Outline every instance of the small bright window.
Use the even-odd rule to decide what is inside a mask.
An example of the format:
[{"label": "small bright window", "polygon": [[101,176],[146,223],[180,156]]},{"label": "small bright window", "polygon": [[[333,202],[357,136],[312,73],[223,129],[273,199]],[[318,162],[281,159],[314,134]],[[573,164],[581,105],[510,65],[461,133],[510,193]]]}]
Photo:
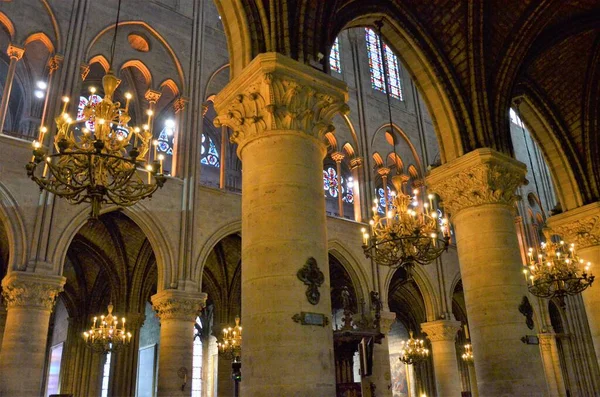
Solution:
[{"label": "small bright window", "polygon": [[106,353],[106,359],[105,363],[103,367],[102,379],[101,392],[101,397],[108,397],[108,393],[110,377],[111,359],[111,352]]},{"label": "small bright window", "polygon": [[192,397],[201,397],[202,393],[202,344],[201,337],[202,325],[199,317],[197,317],[194,326],[193,360],[192,367]]},{"label": "small bright window", "polygon": [[[366,28],[366,38],[368,53],[371,79],[372,87],[375,89],[385,93],[386,91],[384,73],[384,68],[382,60],[382,53],[378,35],[372,29]],[[390,90],[390,95],[399,100],[403,100],[403,95],[401,87],[401,82],[399,68],[399,63],[397,57],[389,47],[384,42],[385,59],[388,71],[388,83]]]},{"label": "small bright window", "polygon": [[218,168],[220,167],[219,154],[215,145],[211,138],[206,136],[202,133],[201,158],[201,162],[202,164]]},{"label": "small bright window", "polygon": [[340,51],[339,40],[337,37],[331,49],[329,60],[331,70],[337,72],[337,73],[341,73]]}]

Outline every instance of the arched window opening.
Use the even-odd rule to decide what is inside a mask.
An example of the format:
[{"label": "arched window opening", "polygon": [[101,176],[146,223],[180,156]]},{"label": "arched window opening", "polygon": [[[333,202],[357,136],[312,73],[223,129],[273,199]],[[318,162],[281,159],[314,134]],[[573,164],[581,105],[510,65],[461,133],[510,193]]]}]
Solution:
[{"label": "arched window opening", "polygon": [[336,72],[341,74],[341,70],[340,51],[339,38],[336,38],[333,45],[331,50],[329,59],[330,67],[331,70]]},{"label": "arched window opening", "polygon": [[[378,35],[370,28],[366,28],[366,40],[368,52],[371,79],[372,87],[377,90],[386,93],[382,55],[379,39]],[[393,52],[391,48],[384,43],[384,55],[386,64],[388,71],[388,82],[391,96],[399,100],[403,100],[403,95],[401,87],[401,82],[399,68],[399,63],[397,57]]]},{"label": "arched window opening", "polygon": [[211,138],[206,136],[205,134],[202,134],[201,157],[201,163],[212,167],[219,168],[220,164],[219,154],[217,150],[216,146]]},{"label": "arched window opening", "polygon": [[202,352],[202,341],[201,337],[202,333],[202,324],[199,316],[198,318],[197,316],[194,326],[193,360],[192,367],[192,397],[202,397],[202,361],[203,357]]},{"label": "arched window opening", "polygon": [[102,378],[101,389],[101,397],[108,397],[110,378],[111,360],[112,354],[111,352],[107,352],[105,362],[103,366]]}]

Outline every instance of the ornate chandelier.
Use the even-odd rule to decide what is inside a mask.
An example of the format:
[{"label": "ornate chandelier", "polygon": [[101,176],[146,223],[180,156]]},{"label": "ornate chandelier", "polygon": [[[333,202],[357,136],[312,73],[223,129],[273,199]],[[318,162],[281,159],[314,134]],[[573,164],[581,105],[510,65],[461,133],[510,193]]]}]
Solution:
[{"label": "ornate chandelier", "polygon": [[241,355],[242,332],[242,328],[240,325],[240,318],[236,316],[235,321],[235,327],[227,327],[223,329],[223,336],[221,341],[217,343],[218,349],[220,354],[227,357],[235,362],[239,362]]},{"label": "ornate chandelier", "polygon": [[[116,89],[121,82],[110,69],[103,79],[104,98],[100,102],[91,101],[85,105],[81,117],[77,119],[68,114],[69,97],[63,97],[63,107],[60,115],[55,119],[57,130],[54,139],[54,148],[50,147],[49,152],[44,148],[43,143],[47,128],[42,125],[37,141],[33,141],[33,155],[26,167],[28,176],[39,185],[41,189],[63,198],[72,204],[91,203],[90,219],[97,219],[102,204],[114,204],[120,206],[130,206],[145,198],[150,197],[165,181],[162,168],[164,155],[157,155],[158,141],[152,139],[152,110],[147,110],[148,120],[142,128],[130,126],[129,103],[133,96],[129,93],[125,93],[126,102],[124,108],[114,97]],[[118,26],[118,13],[111,51],[111,66],[113,59]],[[147,178],[142,177],[145,171]],[[96,91],[92,88],[92,95]]]},{"label": "ornate chandelier", "polygon": [[104,353],[117,351],[131,341],[132,334],[126,331],[126,320],[123,316],[120,323],[117,316],[112,314],[113,308],[113,304],[108,304],[108,314],[100,316],[100,320],[98,323],[98,317],[94,317],[92,327],[87,331],[83,333],[84,338],[86,345],[96,352]]},{"label": "ornate chandelier", "polygon": [[471,344],[465,344],[464,347],[464,352],[462,355],[462,359],[468,364],[469,364],[473,363],[474,359],[472,351],[472,347]]},{"label": "ornate chandelier", "polygon": [[413,331],[410,331],[410,338],[406,341],[402,341],[399,360],[408,365],[416,364],[421,362],[427,359],[429,355],[429,351],[424,345],[424,339],[413,339]]},{"label": "ornate chandelier", "polygon": [[391,194],[391,203],[386,199],[385,215],[380,217],[376,203],[373,209],[373,218],[369,223],[369,231],[365,228],[361,229],[363,236],[363,249],[366,256],[375,260],[379,265],[393,267],[404,266],[408,268],[416,263],[426,265],[440,256],[448,247],[450,239],[450,231],[447,218],[441,218],[437,210],[434,206],[434,195],[428,195],[428,203],[420,199],[420,189],[415,189],[412,196],[406,193],[406,186],[409,178],[405,175],[396,175],[391,179],[396,191]]},{"label": "ornate chandelier", "polygon": [[553,241],[550,230],[546,227],[543,232],[546,242],[541,243],[540,250],[535,252],[533,248],[528,249],[529,265],[523,269],[530,293],[538,297],[550,299],[554,297],[558,298],[560,303],[564,305],[564,297],[578,294],[582,292],[594,282],[594,276],[589,273],[591,263],[580,258],[576,252],[574,243],[567,244],[562,240],[558,242]]}]

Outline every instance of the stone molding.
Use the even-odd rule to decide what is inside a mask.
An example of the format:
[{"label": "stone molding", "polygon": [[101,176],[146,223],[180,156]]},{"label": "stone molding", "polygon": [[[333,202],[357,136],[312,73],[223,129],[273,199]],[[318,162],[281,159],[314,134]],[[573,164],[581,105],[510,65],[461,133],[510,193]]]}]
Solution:
[{"label": "stone molding", "polygon": [[151,104],[156,104],[159,100],[162,95],[163,94],[159,91],[149,89],[144,93],[144,98]]},{"label": "stone molding", "polygon": [[353,170],[362,166],[363,164],[363,158],[361,157],[355,157],[350,160],[350,169]]},{"label": "stone molding", "polygon": [[392,312],[385,311],[381,311],[380,313],[380,317],[379,321],[380,325],[380,332],[386,335],[390,332],[391,328],[394,323],[396,319],[396,313]]},{"label": "stone molding", "polygon": [[454,341],[456,337],[457,333],[461,328],[461,322],[452,320],[438,320],[420,324],[422,332],[427,333],[428,339],[432,342],[445,341]]},{"label": "stone molding", "polygon": [[556,333],[539,333],[538,336],[540,348],[543,351],[550,352],[552,349],[552,345],[556,343],[555,334]]},{"label": "stone molding", "polygon": [[[173,107],[175,114],[176,114],[184,110],[186,106],[189,101],[187,97],[180,96],[174,101],[173,106]],[[204,116],[205,112],[203,109],[203,114]],[[203,107],[204,109],[204,104]]]},{"label": "stone molding", "polygon": [[153,307],[161,321],[174,319],[186,321],[194,322],[196,317],[205,305],[207,297],[207,293],[193,293],[176,290],[164,290],[151,297]]},{"label": "stone molding", "polygon": [[600,202],[596,202],[559,214],[551,216],[547,222],[553,233],[557,234],[570,243],[575,243],[577,249],[580,249],[600,245]]},{"label": "stone molding", "polygon": [[514,204],[521,198],[515,193],[521,185],[527,184],[526,176],[526,166],[513,158],[488,148],[475,150],[452,161],[434,169],[427,177],[428,186],[432,192],[436,193],[441,197],[443,207],[454,216],[464,209],[489,204],[496,204],[505,205],[514,208]]},{"label": "stone molding", "polygon": [[345,83],[315,70],[288,57],[275,53],[264,53],[259,55],[232,81],[216,97],[214,103],[217,114],[214,123],[217,127],[224,125],[232,130],[231,141],[241,146],[268,131],[284,131],[303,132],[322,141],[325,132],[333,131],[332,118],[339,113],[345,114],[350,110],[346,104],[348,95]]},{"label": "stone molding", "polygon": [[8,310],[17,307],[27,307],[51,311],[54,306],[55,300],[58,294],[63,291],[63,287],[67,279],[61,276],[44,275],[17,271],[12,271],[2,281],[2,294]]},{"label": "stone molding", "polygon": [[60,55],[56,54],[55,55],[51,57],[48,61],[49,74],[52,74],[59,69],[60,65],[64,59],[64,57]]}]

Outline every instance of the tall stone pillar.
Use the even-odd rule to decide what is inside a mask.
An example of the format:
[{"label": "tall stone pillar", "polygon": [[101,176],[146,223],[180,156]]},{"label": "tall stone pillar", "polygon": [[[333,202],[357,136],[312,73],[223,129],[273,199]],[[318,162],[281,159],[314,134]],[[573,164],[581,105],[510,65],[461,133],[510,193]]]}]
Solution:
[{"label": "tall stone pillar", "polygon": [[515,193],[518,187],[524,183],[525,166],[508,156],[486,148],[475,150],[433,170],[428,178],[429,186],[442,198],[445,211],[450,213],[455,229],[455,234],[475,362],[479,393],[483,396],[510,395],[519,396],[538,396],[547,394],[539,351],[536,346],[522,344],[521,339],[524,335],[538,333],[526,326],[525,319],[518,309],[519,304],[528,293],[522,272],[522,265],[514,221],[514,203],[518,198]]},{"label": "tall stone pillar", "polygon": [[[114,365],[113,376],[111,380],[111,394],[118,396],[134,396],[136,391],[139,347],[140,335],[140,331],[146,316],[142,313],[125,313],[126,321],[126,327],[127,331],[132,333],[132,337],[130,343],[116,352],[112,358]],[[124,314],[116,312],[120,315]]]},{"label": "tall stone pillar", "polygon": [[362,218],[361,207],[361,186],[364,190],[364,184],[361,180],[359,171],[363,164],[363,159],[360,157],[356,157],[350,160],[350,168],[352,173],[353,183],[354,207],[354,217],[356,222],[361,222]]},{"label": "tall stone pillar", "polygon": [[455,342],[457,333],[461,326],[460,321],[448,320],[438,320],[421,324],[421,330],[427,334],[432,346],[432,354],[436,384],[437,393],[441,396],[460,396],[462,390],[458,367]]},{"label": "tall stone pillar", "polygon": [[244,379],[241,383],[241,395],[255,397],[279,395],[300,396],[335,396],[334,364],[332,332],[330,326],[304,325],[291,319],[302,312],[317,313],[329,318],[331,313],[330,288],[328,270],[325,205],[322,183],[322,164],[326,151],[322,137],[334,128],[329,124],[335,114],[346,109],[347,91],[344,83],[280,54],[266,53],[258,55],[215,99],[215,108],[218,115],[214,124],[229,126],[232,131],[232,138],[238,145],[237,153],[243,162],[242,197],[242,295],[243,302],[242,321],[244,328],[243,357]]},{"label": "tall stone pillar", "polygon": [[[217,396],[222,397],[230,397],[234,396],[234,385],[232,377],[232,360],[225,356],[219,355],[217,363]],[[244,369],[242,366],[242,371]],[[243,371],[242,374],[243,377]]]},{"label": "tall stone pillar", "polygon": [[17,271],[12,271],[2,281],[2,293],[7,306],[7,313],[6,322],[0,355],[0,394],[4,397],[36,396],[41,394],[50,315],[54,305],[56,296],[60,293],[66,280],[60,276],[42,275]]},{"label": "tall stone pillar", "polygon": [[375,342],[373,352],[373,372],[370,380],[375,384],[375,395],[378,397],[392,397],[391,382],[391,372],[389,352],[389,339],[388,335],[396,318],[396,314],[392,312],[382,311],[380,321],[380,330],[384,337],[379,345]]},{"label": "tall stone pillar", "polygon": [[541,354],[547,383],[549,397],[562,397],[566,396],[564,381],[561,370],[556,339],[556,335],[552,332],[547,332],[538,334]]},{"label": "tall stone pillar", "polygon": [[11,44],[7,49],[7,54],[10,59],[9,66],[1,99],[0,104],[0,133],[3,133],[3,129],[5,122],[13,83],[16,70],[17,62],[21,59],[23,55],[25,50],[21,48],[15,46]]},{"label": "tall stone pillar", "polygon": [[[548,225],[553,231],[570,243],[575,243],[575,247],[578,254],[581,258],[592,263],[591,272],[600,278],[600,202],[596,202],[591,204],[553,216],[548,219]],[[600,367],[600,288],[599,283],[597,280],[593,285],[582,293],[582,296],[588,320],[598,364]]]},{"label": "tall stone pillar", "polygon": [[181,396],[189,396],[191,392],[193,353],[193,333],[195,319],[205,304],[206,293],[193,293],[176,290],[164,290],[151,297],[152,304],[160,320],[160,343],[158,367],[158,396],[172,397]]}]

